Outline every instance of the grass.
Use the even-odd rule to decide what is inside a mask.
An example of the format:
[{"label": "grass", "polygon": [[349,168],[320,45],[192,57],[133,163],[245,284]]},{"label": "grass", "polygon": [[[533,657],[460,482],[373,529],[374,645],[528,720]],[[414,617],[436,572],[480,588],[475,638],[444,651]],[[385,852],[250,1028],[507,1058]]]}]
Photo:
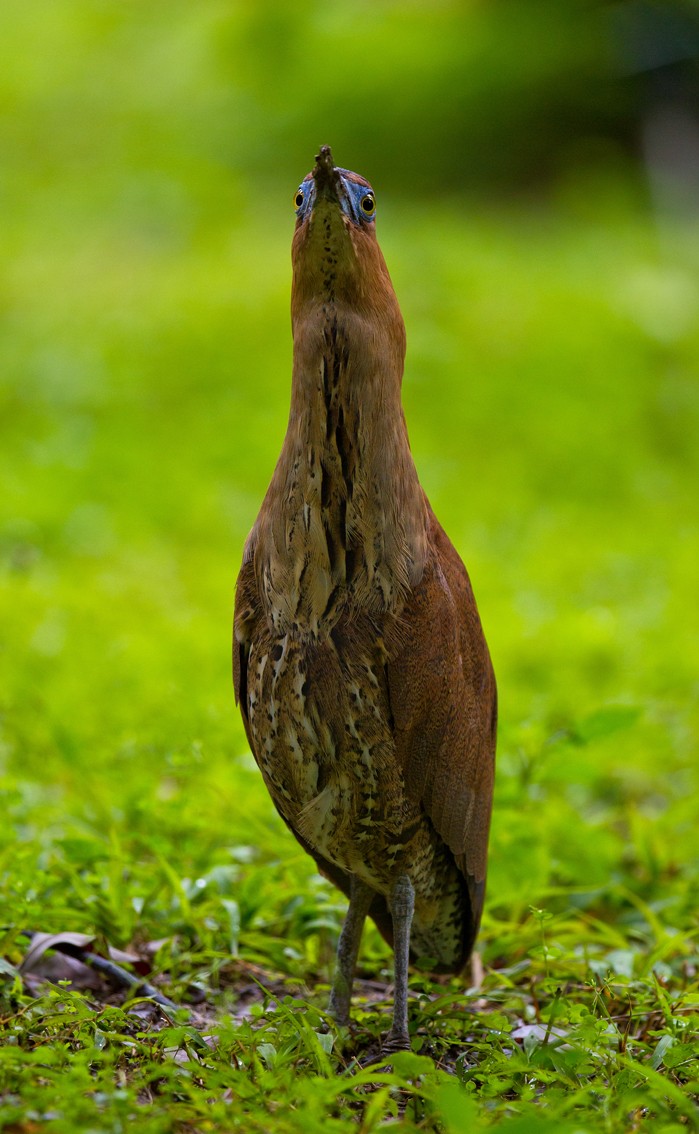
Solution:
[{"label": "grass", "polygon": [[[230,620],[240,552],[276,459],[286,421],[290,351],[287,313],[291,216],[273,197],[230,212],[225,171],[212,172],[207,219],[190,223],[162,184],[123,212],[87,207],[90,192],[73,177],[56,186],[39,184],[3,238],[8,258],[2,355],[0,479],[0,761],[4,822],[0,836],[1,964],[0,1128],[12,1131],[308,1131],[380,1130],[399,1119],[404,1130],[539,1132],[696,1129],[699,1125],[696,824],[699,643],[696,624],[699,308],[693,222],[657,223],[626,181],[570,186],[548,205],[486,206],[476,200],[421,204],[381,200],[380,234],[406,317],[410,347],[404,400],[416,459],[435,509],[469,565],[500,683],[502,714],[488,900],[479,946],[485,972],[481,986],[412,974],[412,1047],[388,1069],[358,1065],[381,1031],[391,957],[374,930],[366,931],[352,1033],[328,1032],[324,1008],[343,905],[278,821],[246,747],[230,688]],[[20,973],[27,930],[92,935],[95,950],[130,949],[140,969],[183,1009],[170,1014],[125,996],[59,958]]]}]

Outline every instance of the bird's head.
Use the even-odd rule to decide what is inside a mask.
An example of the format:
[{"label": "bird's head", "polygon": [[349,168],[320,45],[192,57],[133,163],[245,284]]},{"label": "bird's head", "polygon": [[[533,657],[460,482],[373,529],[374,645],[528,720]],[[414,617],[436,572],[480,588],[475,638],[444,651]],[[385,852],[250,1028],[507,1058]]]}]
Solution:
[{"label": "bird's head", "polygon": [[372,187],[364,177],[335,165],[330,146],[321,146],[314,169],[304,178],[293,196],[297,220],[292,245],[293,282],[292,293],[292,319],[302,316],[311,308],[324,308],[329,304],[350,309],[361,317],[382,316],[403,323],[391,281],[376,236],[376,202]]}]

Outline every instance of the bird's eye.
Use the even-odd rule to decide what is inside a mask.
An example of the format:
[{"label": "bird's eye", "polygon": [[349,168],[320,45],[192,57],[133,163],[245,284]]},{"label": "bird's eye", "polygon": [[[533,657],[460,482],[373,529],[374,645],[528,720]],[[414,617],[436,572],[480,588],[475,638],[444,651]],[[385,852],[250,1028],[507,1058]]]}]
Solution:
[{"label": "bird's eye", "polygon": [[371,217],[375,211],[375,200],[373,194],[367,193],[362,198],[360,202],[360,207],[364,216]]},{"label": "bird's eye", "polygon": [[301,189],[296,191],[294,198],[294,208],[298,211],[304,203],[304,195]]}]

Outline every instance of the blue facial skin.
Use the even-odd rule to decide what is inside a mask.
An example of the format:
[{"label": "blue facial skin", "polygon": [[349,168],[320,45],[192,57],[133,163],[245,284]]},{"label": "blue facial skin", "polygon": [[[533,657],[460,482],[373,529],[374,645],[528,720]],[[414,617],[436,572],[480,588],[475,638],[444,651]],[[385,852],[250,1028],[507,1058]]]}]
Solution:
[{"label": "blue facial skin", "polygon": [[[375,201],[373,191],[370,186],[350,180],[349,171],[338,169],[342,191],[338,193],[341,209],[355,225],[374,223],[375,215]],[[311,213],[316,196],[316,186],[311,174],[300,185],[294,197],[295,210],[298,219],[302,221]],[[297,204],[301,195],[303,200]]]}]

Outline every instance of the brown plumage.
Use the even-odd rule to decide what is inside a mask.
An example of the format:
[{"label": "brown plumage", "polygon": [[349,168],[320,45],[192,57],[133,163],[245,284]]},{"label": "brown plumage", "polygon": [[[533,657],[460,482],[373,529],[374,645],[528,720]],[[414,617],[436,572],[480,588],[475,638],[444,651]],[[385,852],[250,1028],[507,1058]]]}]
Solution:
[{"label": "brown plumage", "polygon": [[236,593],[234,681],[250,746],[279,813],[320,868],[351,900],[341,939],[330,1007],[341,1024],[348,1021],[352,982],[363,922],[367,911],[394,948],[396,967],[394,1018],[386,1049],[407,1047],[407,956],[430,958],[434,971],[460,971],[471,951],[482,911],[493,780],[496,718],[495,681],[468,575],[421,489],[409,445],[400,397],[405,347],[404,322],[375,233],[373,190],[363,178],[334,166],[329,147],[324,147],[296,195],[297,222],[293,242],[292,324],[294,344],[290,419],[282,451],[256,522],[247,541]]}]

